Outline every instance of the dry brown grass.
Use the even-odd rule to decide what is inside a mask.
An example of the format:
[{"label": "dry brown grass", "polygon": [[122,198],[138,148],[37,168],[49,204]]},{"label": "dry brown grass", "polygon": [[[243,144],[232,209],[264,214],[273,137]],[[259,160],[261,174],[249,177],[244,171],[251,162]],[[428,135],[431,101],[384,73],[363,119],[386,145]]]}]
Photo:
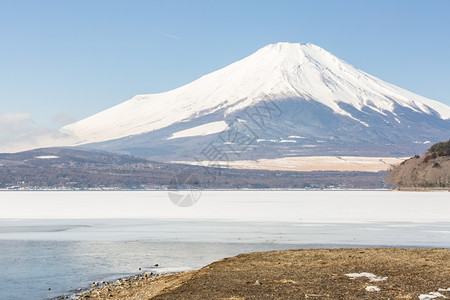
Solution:
[{"label": "dry brown grass", "polygon": [[434,159],[431,159],[425,162],[424,157],[418,158],[412,158],[407,160],[394,168],[390,171],[387,179],[388,183],[394,184],[400,187],[415,187],[419,188],[434,187],[450,187],[450,157],[446,156],[447,157],[438,157]]},{"label": "dry brown grass", "polygon": [[[115,285],[96,289],[85,295],[92,299],[294,299],[418,299],[419,295],[450,287],[450,249],[415,249],[383,248],[381,249],[345,249],[293,250],[243,254],[215,262],[197,271],[154,277],[145,280],[139,279],[124,287]],[[366,278],[349,279],[345,274],[367,272],[389,278],[379,282],[371,282]],[[376,285],[382,290],[378,292],[367,292],[364,287]],[[449,297],[450,292],[440,292]]]}]

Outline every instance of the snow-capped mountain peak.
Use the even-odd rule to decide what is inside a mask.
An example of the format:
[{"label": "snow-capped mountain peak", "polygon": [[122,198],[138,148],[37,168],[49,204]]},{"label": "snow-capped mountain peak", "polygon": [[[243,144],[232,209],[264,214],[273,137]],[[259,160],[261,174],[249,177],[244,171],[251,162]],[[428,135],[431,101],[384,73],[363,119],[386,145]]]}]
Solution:
[{"label": "snow-capped mountain peak", "polygon": [[368,109],[383,115],[389,112],[395,114],[396,107],[403,107],[419,113],[434,114],[445,120],[450,118],[450,107],[443,104],[412,93],[383,81],[356,68],[314,44],[284,43],[277,43],[265,46],[249,56],[176,89],[158,94],[138,95],[123,103],[80,121],[62,128],[63,132],[76,136],[76,144],[82,144],[105,141],[153,131],[220,111],[227,115],[266,100],[276,101],[290,99],[301,101],[317,102],[331,109],[333,113],[347,117],[367,127],[371,126],[344,108],[343,104],[359,110]]}]

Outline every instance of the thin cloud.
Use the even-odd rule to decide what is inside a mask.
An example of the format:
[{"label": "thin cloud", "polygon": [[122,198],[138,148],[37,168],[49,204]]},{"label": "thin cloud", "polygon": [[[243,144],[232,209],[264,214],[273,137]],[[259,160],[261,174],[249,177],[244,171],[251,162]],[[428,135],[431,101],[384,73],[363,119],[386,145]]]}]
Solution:
[{"label": "thin cloud", "polygon": [[6,113],[4,114],[0,114],[0,132],[13,128],[14,129],[16,125],[21,124],[25,122],[31,121],[31,117],[30,113]]},{"label": "thin cloud", "polygon": [[180,37],[179,37],[173,34],[165,32],[160,31],[156,31],[160,34],[164,36],[168,37],[172,39],[179,40],[182,38]]},{"label": "thin cloud", "polygon": [[32,117],[30,113],[24,112],[26,113],[10,113],[0,114],[0,153],[9,152],[18,152],[42,147],[61,146],[70,143],[71,139],[69,135],[63,133],[58,130],[44,127],[33,122]]},{"label": "thin cloud", "polygon": [[62,112],[63,113],[58,113],[58,114],[52,117],[52,121],[60,125],[66,125],[72,123],[76,121],[76,118],[66,113]]}]

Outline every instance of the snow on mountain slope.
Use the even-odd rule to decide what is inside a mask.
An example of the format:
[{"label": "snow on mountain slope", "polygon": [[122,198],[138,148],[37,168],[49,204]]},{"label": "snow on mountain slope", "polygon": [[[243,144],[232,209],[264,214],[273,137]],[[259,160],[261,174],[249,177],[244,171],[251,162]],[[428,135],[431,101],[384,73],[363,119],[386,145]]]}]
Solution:
[{"label": "snow on mountain slope", "polygon": [[228,124],[224,121],[220,121],[216,122],[213,122],[205,124],[184,130],[173,133],[167,140],[185,137],[198,136],[203,136],[221,132],[225,130],[230,129],[229,128]]},{"label": "snow on mountain slope", "polygon": [[425,114],[436,114],[442,119],[450,119],[450,108],[446,105],[412,93],[383,81],[360,70],[343,61],[314,44],[278,43],[266,46],[253,54],[224,68],[204,76],[189,84],[164,93],[144,95],[138,95],[123,103],[80,121],[62,128],[61,132],[75,136],[76,140],[75,144],[84,144],[105,141],[148,132],[163,128],[179,122],[194,119],[224,109],[225,115],[265,100],[297,99],[303,101],[316,101],[332,109],[334,113],[348,117],[366,126],[371,126],[341,108],[340,104],[345,103],[360,111],[364,108],[369,108],[383,115],[387,112],[395,113],[395,107],[401,106]]}]

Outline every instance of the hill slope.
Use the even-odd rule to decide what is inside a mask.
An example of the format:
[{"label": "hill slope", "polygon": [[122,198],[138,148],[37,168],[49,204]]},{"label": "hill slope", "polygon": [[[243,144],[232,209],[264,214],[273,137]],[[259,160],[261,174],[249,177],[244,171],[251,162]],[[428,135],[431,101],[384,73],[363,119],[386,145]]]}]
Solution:
[{"label": "hill slope", "polygon": [[450,187],[450,140],[446,142],[441,142],[434,145],[421,157],[417,156],[411,158],[403,162],[389,171],[387,183],[394,184],[399,187]]}]

